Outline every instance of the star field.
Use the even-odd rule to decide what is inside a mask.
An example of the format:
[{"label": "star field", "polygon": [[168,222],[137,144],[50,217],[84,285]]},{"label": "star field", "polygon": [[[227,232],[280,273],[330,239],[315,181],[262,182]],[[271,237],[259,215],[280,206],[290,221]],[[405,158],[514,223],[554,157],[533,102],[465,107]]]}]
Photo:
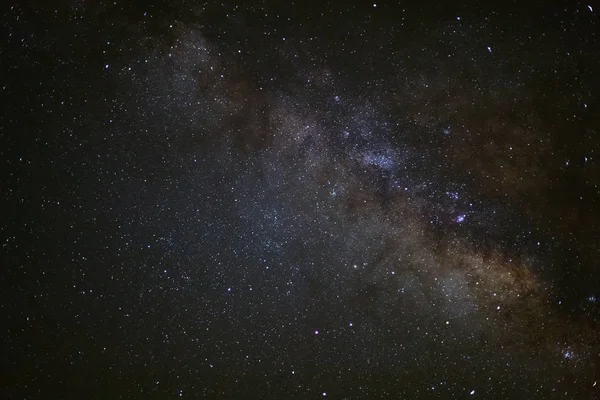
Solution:
[{"label": "star field", "polygon": [[3,7],[0,76],[4,105],[0,120],[2,313],[3,393],[10,399],[84,398],[429,399],[600,399],[600,270],[599,72],[598,3],[581,1],[480,4],[269,2],[117,2],[11,5]]}]

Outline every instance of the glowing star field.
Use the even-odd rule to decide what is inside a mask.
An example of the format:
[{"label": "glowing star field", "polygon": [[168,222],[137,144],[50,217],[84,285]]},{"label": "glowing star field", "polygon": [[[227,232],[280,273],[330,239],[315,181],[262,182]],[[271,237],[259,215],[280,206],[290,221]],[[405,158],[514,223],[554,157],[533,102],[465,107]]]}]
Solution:
[{"label": "glowing star field", "polygon": [[593,2],[463,3],[198,2],[186,1],[138,3],[96,2],[8,4],[2,12],[0,84],[5,101],[0,122],[2,313],[5,329],[2,342],[3,394],[10,399],[172,399],[599,399],[600,395],[600,105],[599,6]]}]

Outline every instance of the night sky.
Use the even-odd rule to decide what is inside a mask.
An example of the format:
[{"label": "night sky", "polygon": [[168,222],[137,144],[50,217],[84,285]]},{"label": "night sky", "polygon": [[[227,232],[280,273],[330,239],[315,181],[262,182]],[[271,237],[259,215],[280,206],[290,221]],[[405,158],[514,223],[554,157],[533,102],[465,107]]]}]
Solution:
[{"label": "night sky", "polygon": [[76,1],[56,3],[41,1],[3,3],[0,16],[0,88],[1,92],[0,137],[1,394],[5,399],[194,399],[600,399],[600,5],[597,1],[462,3],[428,2],[222,1]]}]

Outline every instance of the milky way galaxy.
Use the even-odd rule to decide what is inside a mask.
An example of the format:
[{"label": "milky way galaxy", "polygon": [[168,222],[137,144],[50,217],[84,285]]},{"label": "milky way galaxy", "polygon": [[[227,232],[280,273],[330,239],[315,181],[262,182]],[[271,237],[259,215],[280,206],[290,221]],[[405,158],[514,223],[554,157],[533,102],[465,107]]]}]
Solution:
[{"label": "milky way galaxy", "polygon": [[587,3],[515,5],[343,4],[200,3],[178,1],[144,6],[115,3],[11,6],[3,13],[2,90],[11,101],[2,120],[2,203],[3,318],[9,325],[3,342],[5,391],[10,398],[192,398],[589,399],[600,398],[600,302],[600,182],[597,90],[599,86],[598,15]]}]

